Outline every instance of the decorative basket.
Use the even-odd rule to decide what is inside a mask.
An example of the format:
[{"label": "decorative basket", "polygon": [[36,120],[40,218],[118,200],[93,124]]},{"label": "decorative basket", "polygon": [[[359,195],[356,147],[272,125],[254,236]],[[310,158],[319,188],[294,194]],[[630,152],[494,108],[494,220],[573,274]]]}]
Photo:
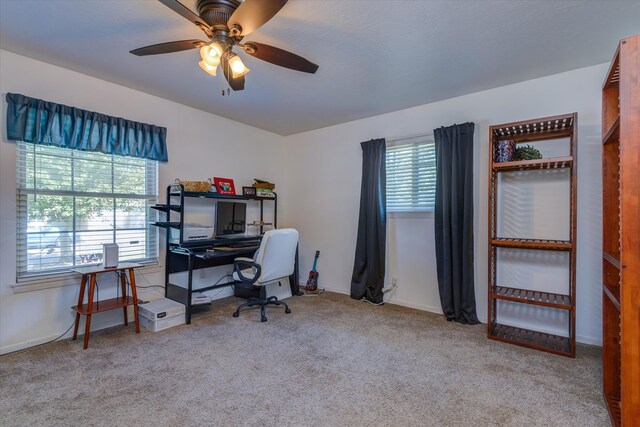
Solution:
[{"label": "decorative basket", "polygon": [[212,185],[212,183],[210,179],[206,181],[184,181],[177,179],[175,179],[176,184],[182,184],[185,192],[209,192]]}]

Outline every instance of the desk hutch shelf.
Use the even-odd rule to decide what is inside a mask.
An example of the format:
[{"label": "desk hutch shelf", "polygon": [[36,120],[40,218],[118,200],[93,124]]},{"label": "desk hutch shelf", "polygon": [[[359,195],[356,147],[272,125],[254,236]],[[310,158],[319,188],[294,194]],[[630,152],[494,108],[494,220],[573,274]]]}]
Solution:
[{"label": "desk hutch shelf", "polygon": [[[271,225],[263,222],[264,216],[265,204],[270,205],[273,210],[273,227],[277,228],[277,196],[274,192],[274,198],[266,197],[235,195],[228,195],[216,193],[207,193],[185,192],[182,184],[174,184],[167,187],[166,203],[150,207],[165,214],[165,220],[153,222],[152,225],[166,229],[165,238],[165,297],[172,299],[185,305],[186,309],[185,315],[187,324],[191,323],[192,309],[192,294],[234,285],[239,286],[240,282],[232,281],[193,289],[193,274],[194,270],[233,264],[235,257],[252,257],[260,243],[265,225]],[[255,225],[259,230],[259,235],[233,239],[217,238],[189,242],[184,240],[185,214],[186,206],[184,201],[188,198],[197,198],[211,200],[213,209],[215,200],[234,200],[255,201],[259,202],[260,221]],[[295,271],[290,280],[292,295],[299,295],[298,282],[294,278],[298,277],[298,266],[296,253]],[[187,286],[181,286],[171,281],[171,274],[187,272]],[[171,229],[177,230],[177,238],[172,238]],[[226,247],[225,251],[221,250],[210,251],[215,247]]]},{"label": "desk hutch shelf", "polygon": [[[489,237],[488,241],[489,251],[489,281],[488,304],[489,310],[488,337],[492,339],[575,358],[575,311],[576,205],[577,113],[569,114],[493,126],[490,127],[489,180]],[[499,174],[511,172],[559,169],[569,168],[570,174],[570,195],[567,201],[570,205],[570,240],[560,240],[521,238],[498,236],[497,222]],[[498,248],[538,250],[549,251],[563,251],[569,253],[569,294],[525,289],[520,288],[517,283],[499,284],[497,276]],[[498,323],[498,300],[568,311],[567,335],[556,335]],[[527,142],[561,140],[569,139],[570,149],[570,156],[504,162],[500,163],[494,161],[494,149],[501,140],[511,140],[518,144]]]},{"label": "desk hutch shelf", "polygon": [[621,40],[603,85],[602,99],[603,165],[603,245],[602,262],[603,267],[602,290],[603,342],[603,390],[612,423],[616,426],[636,426],[640,421],[640,181],[638,175],[640,171],[640,35]]}]

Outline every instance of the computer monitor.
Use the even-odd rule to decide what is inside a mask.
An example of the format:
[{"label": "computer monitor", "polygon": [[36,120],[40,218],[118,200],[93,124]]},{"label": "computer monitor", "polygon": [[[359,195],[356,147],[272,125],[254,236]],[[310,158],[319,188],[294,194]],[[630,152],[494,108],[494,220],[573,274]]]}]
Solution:
[{"label": "computer monitor", "polygon": [[246,234],[246,204],[237,202],[228,202],[218,201],[216,208],[216,217],[215,234],[219,237],[231,237]]}]

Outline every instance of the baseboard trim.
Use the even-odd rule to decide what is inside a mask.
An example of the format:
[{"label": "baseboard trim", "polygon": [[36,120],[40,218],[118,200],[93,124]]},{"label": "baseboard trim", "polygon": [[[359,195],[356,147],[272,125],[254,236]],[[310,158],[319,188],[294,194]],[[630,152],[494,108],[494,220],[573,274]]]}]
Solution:
[{"label": "baseboard trim", "polygon": [[[401,306],[437,314],[442,315],[442,310],[440,306],[434,306],[423,304],[415,303],[403,300],[391,298],[386,304],[391,304]],[[601,337],[596,337],[581,335],[577,335],[576,340],[578,343],[602,347],[602,341]],[[338,289],[330,287],[323,287],[327,291],[350,296],[350,293],[342,289]],[[486,319],[478,319],[484,324],[486,324]],[[304,288],[305,282],[301,282],[300,286]]]},{"label": "baseboard trim", "polygon": [[[388,301],[384,303],[386,304],[397,305],[419,310],[433,313],[438,314],[442,314],[441,307],[432,306],[424,304],[414,303],[398,299],[392,298]],[[350,296],[350,293],[341,289],[339,289],[328,287],[324,287],[325,291],[337,293]],[[301,283],[301,286],[304,287],[304,283]]]},{"label": "baseboard trim", "polygon": [[[56,333],[48,336],[32,339],[8,345],[0,347],[0,355],[4,355],[44,344],[55,339],[60,336],[60,333]],[[122,326],[124,322],[114,320],[114,321],[101,324],[98,328],[90,330],[93,333],[105,329],[118,326]],[[58,339],[62,340],[68,339],[73,336],[73,330],[71,329],[63,336]],[[82,321],[81,329],[78,333],[78,341],[81,345],[83,339],[79,338],[84,336],[82,329],[85,323]]]},{"label": "baseboard trim", "polygon": [[578,343],[597,346],[602,348],[602,337],[595,337],[580,335],[576,335],[576,340]]},{"label": "baseboard trim", "polygon": [[414,303],[402,300],[392,298],[387,304],[397,305],[419,310],[441,315],[443,314],[441,307],[432,306],[424,304]]}]

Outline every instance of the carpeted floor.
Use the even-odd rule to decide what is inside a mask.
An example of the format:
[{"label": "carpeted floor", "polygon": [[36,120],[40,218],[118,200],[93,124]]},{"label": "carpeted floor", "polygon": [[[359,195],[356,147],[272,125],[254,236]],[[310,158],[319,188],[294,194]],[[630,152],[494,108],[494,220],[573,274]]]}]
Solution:
[{"label": "carpeted floor", "polygon": [[209,425],[214,426],[460,426],[609,426],[601,391],[600,349],[581,345],[575,360],[487,340],[485,325],[466,326],[445,322],[441,316],[392,305],[377,307],[329,292],[317,297],[298,297],[287,300],[294,313],[286,316],[282,308],[268,308],[269,321],[261,325],[257,311],[244,311],[237,320],[230,315],[240,300],[232,297],[216,302],[209,310],[195,315],[193,323],[156,333],[144,330],[137,336],[131,326],[92,333],[89,351],[83,351],[81,342],[64,341],[0,357],[0,424],[8,426],[86,425],[159,426]]}]

